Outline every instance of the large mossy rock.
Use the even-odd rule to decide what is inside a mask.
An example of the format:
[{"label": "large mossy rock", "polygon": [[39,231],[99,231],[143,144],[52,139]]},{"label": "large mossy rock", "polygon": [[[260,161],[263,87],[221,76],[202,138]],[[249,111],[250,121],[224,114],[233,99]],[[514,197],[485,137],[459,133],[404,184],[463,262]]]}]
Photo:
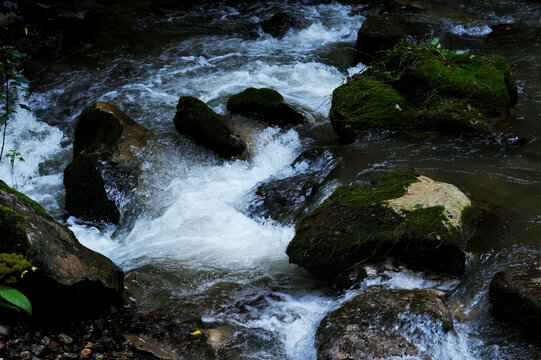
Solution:
[{"label": "large mossy rock", "polygon": [[305,120],[303,115],[295,110],[289,105],[285,103],[282,95],[278,92],[272,89],[266,88],[248,88],[242,92],[235,95],[231,96],[227,103],[227,108],[230,112],[258,118],[271,124],[282,125],[296,125],[303,124]]},{"label": "large mossy rock", "polygon": [[354,76],[345,84],[334,90],[330,114],[331,123],[339,136],[345,140],[351,141],[363,131],[374,129],[407,130],[417,128],[449,132],[499,136],[506,133],[510,117],[510,108],[517,103],[517,87],[506,59],[498,55],[477,56],[469,54],[437,49],[430,44],[423,43],[418,45],[403,42],[393,50],[386,52],[386,56],[366,72]]},{"label": "large mossy rock", "polygon": [[236,134],[229,128],[222,115],[215,113],[210,107],[200,100],[194,97],[188,96],[181,96],[177,105],[177,111],[174,120],[175,127],[179,133],[189,136],[198,144],[214,151],[220,156],[224,158],[228,158],[242,155],[247,148],[247,144]]},{"label": "large mossy rock", "polygon": [[426,29],[426,25],[409,22],[404,16],[397,14],[383,14],[381,15],[373,15],[366,18],[358,32],[356,44],[355,62],[361,62],[368,64],[382,57],[382,51],[387,50],[392,50],[395,45],[403,38],[411,37],[419,41]]},{"label": "large mossy rock", "polygon": [[[338,309],[326,315],[319,325],[316,335],[317,360],[338,360],[349,359],[366,360],[408,356],[428,356],[422,349],[415,346],[414,339],[433,343],[435,337],[443,335],[453,328],[451,311],[445,306],[444,294],[440,291],[432,289],[390,290],[378,286],[369,288],[362,294],[345,303]],[[433,332],[423,331],[424,340],[414,335],[415,324]]]},{"label": "large mossy rock", "polygon": [[[107,258],[81,245],[72,232],[52,219],[39,204],[13,189],[0,180],[0,232],[2,241],[0,241],[0,253],[15,253],[23,255],[39,270],[24,277],[25,294],[28,294],[37,312],[48,311],[50,307],[64,311],[75,308],[79,311],[90,312],[96,308],[118,302],[123,288],[123,271]],[[47,316],[42,312],[41,316]]]},{"label": "large mossy rock", "polygon": [[541,340],[541,262],[527,266],[519,266],[507,268],[495,274],[490,284],[489,293],[490,300],[492,304],[494,315],[501,319],[513,323],[526,334]]},{"label": "large mossy rock", "polygon": [[[130,118],[119,109],[112,105],[102,102],[97,102],[83,110],[77,121],[73,147],[74,154],[72,162],[64,169],[64,185],[66,189],[65,209],[71,215],[92,222],[102,222],[118,224],[120,216],[119,212],[114,202],[108,198],[105,188],[106,183],[102,175],[105,165],[109,172],[126,176],[132,179],[137,171],[134,159],[135,153],[145,146],[149,140],[154,140],[155,136],[148,130]],[[123,183],[133,187],[133,181],[123,181]],[[110,185],[115,186],[121,183],[122,179],[116,179],[116,183]]]},{"label": "large mossy rock", "polygon": [[454,275],[461,275],[465,269],[465,250],[481,214],[464,193],[453,185],[435,181],[413,169],[403,169],[374,178],[371,185],[353,185],[340,187],[323,203],[306,216],[299,225],[295,236],[286,249],[290,262],[295,263],[322,279],[340,284],[348,284],[351,275],[368,263],[377,263],[389,257],[402,262],[412,269]]},{"label": "large mossy rock", "polygon": [[294,28],[297,24],[297,19],[292,15],[288,13],[284,12],[278,12],[268,19],[262,22],[261,26],[264,32],[276,38],[283,38],[290,29]]}]

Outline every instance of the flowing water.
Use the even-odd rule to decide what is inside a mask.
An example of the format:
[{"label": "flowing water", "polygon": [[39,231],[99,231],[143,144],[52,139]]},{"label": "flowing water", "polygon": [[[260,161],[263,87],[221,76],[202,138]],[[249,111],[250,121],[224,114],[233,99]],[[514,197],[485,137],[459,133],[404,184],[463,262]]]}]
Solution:
[{"label": "flowing water", "polygon": [[[17,148],[27,161],[15,163],[13,174],[6,160],[0,164],[0,177],[43,204],[54,217],[62,219],[64,191],[61,172],[70,160],[74,122],[83,107],[97,100],[111,102],[160,137],[139,154],[142,174],[135,190],[127,196],[108,190],[119,206],[123,217],[118,229],[98,229],[80,224],[71,218],[66,221],[83,244],[105,254],[126,271],[137,270],[146,293],[142,308],[179,307],[187,303],[198,304],[206,323],[230,325],[234,330],[232,342],[219,356],[229,359],[315,359],[314,335],[323,316],[371,284],[379,283],[393,288],[440,287],[449,293],[449,303],[461,311],[452,334],[433,333],[421,319],[412,322],[408,331],[434,359],[538,359],[541,350],[491,318],[487,290],[491,276],[504,266],[531,262],[541,257],[541,150],[538,121],[541,115],[540,65],[541,61],[541,5],[532,2],[508,1],[453,2],[433,1],[419,18],[430,23],[433,37],[440,37],[445,45],[462,50],[497,52],[508,57],[521,91],[514,130],[532,141],[524,147],[506,147],[484,139],[428,133],[410,134],[375,133],[350,145],[340,145],[328,122],[331,91],[364,66],[350,67],[357,30],[371,9],[356,5],[268,2],[250,5],[202,7],[187,11],[169,9],[143,13],[126,32],[121,19],[113,21],[97,41],[84,45],[56,64],[30,100],[33,113],[20,110],[8,128],[8,149]],[[416,166],[456,185],[474,197],[490,201],[502,210],[506,218],[471,256],[467,272],[459,281],[428,281],[419,273],[406,272],[366,281],[358,288],[341,294],[323,286],[303,270],[289,264],[285,248],[294,235],[294,226],[246,216],[257,185],[265,180],[282,178],[308,171],[305,166],[288,166],[303,150],[322,145],[331,149],[337,165],[318,197],[323,200],[339,183],[364,183],[374,175],[404,166]],[[248,160],[223,161],[176,132],[172,121],[179,95],[194,95],[224,114],[227,97],[248,87],[273,87],[310,119],[308,129],[283,130],[258,126],[251,130],[251,155]],[[300,17],[300,25],[280,40],[264,34],[258,24],[281,8]],[[519,33],[492,39],[490,26],[502,23],[520,24]]]}]

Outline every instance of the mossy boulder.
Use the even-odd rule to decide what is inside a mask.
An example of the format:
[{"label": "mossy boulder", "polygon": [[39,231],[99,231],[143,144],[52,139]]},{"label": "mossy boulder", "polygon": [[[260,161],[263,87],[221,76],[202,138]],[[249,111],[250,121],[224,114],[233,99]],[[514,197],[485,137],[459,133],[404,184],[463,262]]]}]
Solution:
[{"label": "mossy boulder", "polygon": [[0,181],[0,226],[2,237],[0,244],[0,253],[15,253],[23,256],[39,269],[35,272],[27,274],[20,283],[33,304],[37,316],[44,315],[52,308],[65,312],[69,309],[89,311],[117,302],[122,291],[123,271],[104,256],[82,246],[69,229],[53,220],[38,204],[20,193],[8,187],[4,182]]},{"label": "mossy boulder", "polygon": [[288,13],[284,12],[278,12],[268,19],[262,22],[261,26],[264,32],[276,38],[283,38],[290,29],[294,28],[297,24],[298,20],[292,15]]},{"label": "mossy boulder", "polygon": [[528,335],[541,340],[541,330],[539,326],[541,323],[541,262],[528,265],[524,265],[507,268],[495,274],[490,284],[489,295],[492,306],[493,314],[500,319],[513,323],[522,331]]},{"label": "mossy boulder", "polygon": [[477,56],[470,54],[437,49],[430,44],[425,43],[414,45],[408,42],[402,42],[396,48],[385,53],[385,57],[368,71],[354,76],[345,84],[334,90],[330,114],[331,123],[339,136],[345,140],[350,141],[366,130],[382,128],[393,130],[427,129],[447,132],[502,136],[507,130],[510,118],[510,108],[517,103],[517,87],[506,59],[498,55]]},{"label": "mossy boulder", "polygon": [[[433,289],[391,290],[378,286],[369,288],[361,294],[343,304],[340,308],[326,315],[319,325],[316,334],[317,360],[332,360],[353,359],[366,360],[395,357],[412,356],[423,358],[428,355],[423,351],[422,347],[416,347],[413,339],[430,343],[434,341],[434,337],[441,336],[453,328],[451,311],[445,306],[444,292]],[[415,323],[433,333],[423,331],[421,337],[415,331]]]},{"label": "mossy boulder", "polygon": [[285,103],[282,95],[275,90],[267,88],[248,88],[242,92],[231,96],[227,103],[227,108],[230,112],[258,118],[271,124],[282,125],[296,125],[303,124],[305,120],[303,115],[295,110],[289,105]]},{"label": "mossy boulder", "polygon": [[198,144],[214,151],[220,156],[224,158],[228,158],[242,155],[247,148],[247,144],[236,134],[229,128],[223,116],[216,113],[207,105],[199,99],[189,96],[181,96],[177,105],[177,111],[173,121],[178,132],[190,137]]},{"label": "mossy boulder", "polygon": [[[69,214],[90,222],[105,222],[119,224],[119,212],[113,201],[109,199],[105,190],[106,181],[102,175],[106,166],[108,172],[112,174],[112,178],[107,182],[110,186],[119,188],[119,183],[133,188],[133,178],[137,172],[137,166],[135,160],[135,153],[145,146],[148,141],[157,139],[151,132],[130,118],[118,108],[110,104],[102,102],[98,102],[83,109],[78,119],[75,130],[73,149],[74,153],[73,160],[66,168],[64,172],[64,183],[66,190],[66,200],[65,209]],[[128,177],[131,181],[122,181],[121,177]],[[120,189],[126,191],[132,189]]]},{"label": "mossy boulder", "polygon": [[403,169],[374,178],[371,185],[357,185],[341,186],[323,203],[306,216],[300,223],[296,233],[286,250],[290,260],[324,280],[346,285],[350,284],[350,276],[361,273],[363,265],[377,263],[389,257],[405,264],[412,269],[459,276],[465,269],[465,249],[474,232],[481,213],[471,203],[467,196],[453,185],[435,181],[413,169]]},{"label": "mossy boulder", "polygon": [[386,13],[385,14],[368,16],[359,30],[355,47],[356,51],[354,59],[356,63],[361,62],[369,64],[383,56],[382,51],[387,50],[392,50],[401,39],[410,37],[416,40],[420,40],[426,30],[426,25],[419,23],[415,23],[408,21],[403,15]]}]

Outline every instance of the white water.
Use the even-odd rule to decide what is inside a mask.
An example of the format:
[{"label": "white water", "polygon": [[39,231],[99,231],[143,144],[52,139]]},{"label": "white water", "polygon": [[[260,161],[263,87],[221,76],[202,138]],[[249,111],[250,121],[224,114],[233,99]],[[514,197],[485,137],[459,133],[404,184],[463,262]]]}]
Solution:
[{"label": "white water", "polygon": [[[346,71],[319,57],[318,53],[351,45],[364,16],[355,13],[356,8],[332,4],[312,7],[292,6],[291,11],[304,15],[307,25],[279,40],[271,38],[256,27],[257,37],[200,34],[183,42],[167,44],[158,54],[137,58],[121,55],[99,71],[82,70],[62,76],[47,93],[35,95],[30,105],[41,110],[38,115],[21,110],[9,124],[7,149],[17,148],[26,159],[26,163],[16,163],[15,179],[19,189],[40,202],[54,215],[62,209],[62,170],[69,160],[70,147],[61,148],[60,143],[67,137],[62,131],[45,123],[47,112],[54,114],[54,121],[70,136],[73,121],[84,105],[97,100],[108,101],[122,108],[132,117],[158,134],[161,140],[141,153],[143,179],[131,196],[141,202],[141,210],[132,224],[122,223],[118,234],[113,229],[101,230],[79,224],[71,217],[67,223],[83,244],[106,255],[126,270],[137,269],[149,265],[176,274],[155,280],[167,291],[164,301],[192,296],[203,298],[223,284],[231,283],[239,285],[205,301],[220,304],[203,307],[206,322],[223,322],[233,325],[245,344],[237,344],[246,358],[315,359],[314,337],[317,326],[324,315],[359,293],[364,287],[379,284],[394,288],[442,287],[448,289],[456,285],[424,280],[421,275],[409,272],[394,274],[388,279],[377,278],[365,281],[360,289],[348,291],[340,297],[318,289],[320,284],[295,266],[289,265],[285,250],[294,233],[294,228],[248,218],[243,211],[249,206],[247,202],[258,183],[275,176],[287,176],[304,169],[292,169],[289,165],[311,140],[301,138],[295,129],[285,132],[269,127],[254,135],[254,151],[249,160],[222,161],[176,133],[171,122],[179,95],[193,95],[208,103],[218,112],[225,113],[225,102],[230,95],[250,86],[275,88],[292,104],[305,113],[313,124],[324,122],[329,110],[331,93],[347,76],[364,69],[362,64]],[[437,359],[476,359],[468,326],[457,325],[457,335],[433,333],[422,319],[415,319],[406,333],[419,334],[418,343]],[[210,25],[238,21],[239,13],[230,7],[209,14]],[[252,296],[263,300],[245,306],[247,311],[239,312],[236,302]],[[9,163],[0,163],[0,177],[11,184]],[[172,14],[168,21],[178,24],[196,14]],[[242,20],[256,25],[262,15],[257,12]],[[135,69],[129,77],[122,75],[122,67]],[[53,112],[57,102],[69,110]],[[463,33],[474,34],[476,29],[468,26]],[[131,209],[121,208],[122,214],[129,214]],[[129,204],[129,199],[122,199],[121,204]],[[47,160],[54,160],[52,165],[44,164]]]}]

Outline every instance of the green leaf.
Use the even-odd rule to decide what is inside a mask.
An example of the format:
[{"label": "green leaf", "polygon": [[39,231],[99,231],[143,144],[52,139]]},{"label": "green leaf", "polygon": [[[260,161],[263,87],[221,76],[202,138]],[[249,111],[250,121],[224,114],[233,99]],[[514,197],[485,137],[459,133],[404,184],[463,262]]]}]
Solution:
[{"label": "green leaf", "polygon": [[28,111],[32,111],[31,108],[30,109],[27,105],[20,103],[19,106],[23,109],[24,109]]},{"label": "green leaf", "polygon": [[439,38],[434,38],[431,42],[431,43],[433,46],[437,46],[438,43],[439,45]]},{"label": "green leaf", "polygon": [[1,116],[0,117],[0,126],[4,125],[9,119],[9,115],[6,113]]},{"label": "green leaf", "polygon": [[17,313],[20,313],[20,309],[18,307],[5,303],[1,301],[0,302],[0,307],[2,307],[10,309],[17,311]]},{"label": "green leaf", "polygon": [[1,297],[8,302],[23,310],[30,315],[32,315],[32,308],[30,302],[27,297],[17,290],[9,286],[0,285],[0,297]]}]

